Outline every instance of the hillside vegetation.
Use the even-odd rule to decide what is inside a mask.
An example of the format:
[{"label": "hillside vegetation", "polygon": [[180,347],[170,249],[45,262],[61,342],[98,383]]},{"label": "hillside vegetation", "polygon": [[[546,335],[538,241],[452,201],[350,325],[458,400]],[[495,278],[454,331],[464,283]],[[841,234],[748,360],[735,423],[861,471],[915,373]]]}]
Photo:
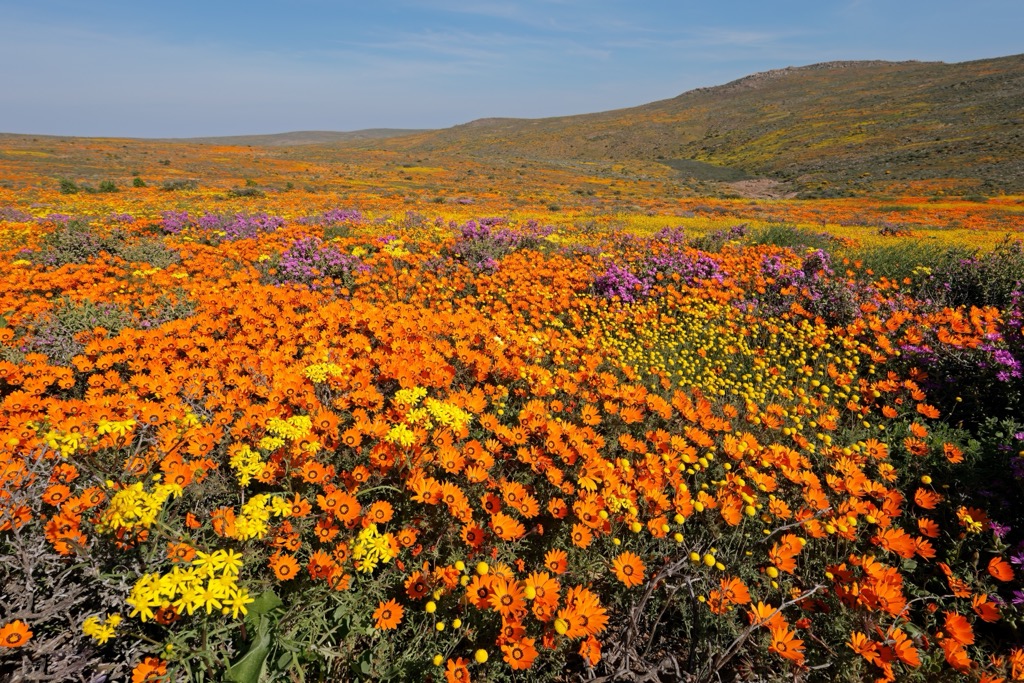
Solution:
[{"label": "hillside vegetation", "polygon": [[718,87],[697,89],[669,99],[637,107],[584,115],[541,119],[486,118],[446,129],[360,144],[407,152],[511,156],[544,160],[638,160],[663,161],[694,160],[731,168],[738,174],[765,176],[789,183],[794,190],[839,195],[871,189],[951,189],[956,191],[1017,192],[1024,186],[1024,55],[954,64],[913,62],[834,62],[758,73]]}]

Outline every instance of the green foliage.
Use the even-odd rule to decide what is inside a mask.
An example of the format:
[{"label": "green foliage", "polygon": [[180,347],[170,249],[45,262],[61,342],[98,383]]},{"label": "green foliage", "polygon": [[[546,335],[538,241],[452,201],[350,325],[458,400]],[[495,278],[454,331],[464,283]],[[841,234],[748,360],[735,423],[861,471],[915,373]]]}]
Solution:
[{"label": "green foliage", "polygon": [[80,190],[79,186],[73,181],[66,178],[59,179],[60,189],[61,194],[77,194]]},{"label": "green foliage", "polygon": [[47,354],[53,364],[68,365],[73,357],[84,351],[84,344],[78,339],[81,333],[103,328],[113,335],[128,327],[154,327],[169,321],[191,317],[195,311],[195,305],[179,291],[175,296],[163,295],[152,304],[126,307],[111,303],[97,303],[90,300],[74,301],[67,297],[61,298],[50,312],[37,317],[27,335],[30,350]]},{"label": "green foliage", "polygon": [[773,224],[754,233],[751,239],[752,245],[770,245],[792,249],[798,252],[802,252],[809,248],[829,251],[834,249],[838,246],[839,242],[835,237],[826,233],[817,233],[807,229],[785,224]]},{"label": "green foliage", "polygon": [[901,282],[905,278],[920,278],[923,269],[937,269],[945,267],[950,263],[961,258],[969,258],[973,252],[965,247],[951,247],[914,240],[908,240],[855,251],[851,256],[862,263],[862,273],[869,279],[877,279],[884,277]]},{"label": "green foliage", "polygon": [[130,263],[146,263],[155,268],[164,268],[170,265],[181,263],[181,259],[178,252],[166,246],[164,240],[157,238],[141,238],[133,242],[120,245],[117,249],[117,255]]},{"label": "green foliage", "polygon": [[245,187],[239,188],[233,188],[228,192],[228,196],[235,198],[257,198],[265,196],[265,192],[258,188],[247,184]]},{"label": "green foliage", "polygon": [[161,186],[162,191],[179,191],[194,190],[198,188],[198,181],[191,179],[177,179],[165,181]]},{"label": "green foliage", "polygon": [[85,219],[72,219],[65,222],[59,223],[41,240],[41,248],[32,255],[33,260],[48,266],[61,266],[73,263],[84,263],[105,251],[114,254],[123,240],[123,235],[115,231],[107,235],[102,235]]}]

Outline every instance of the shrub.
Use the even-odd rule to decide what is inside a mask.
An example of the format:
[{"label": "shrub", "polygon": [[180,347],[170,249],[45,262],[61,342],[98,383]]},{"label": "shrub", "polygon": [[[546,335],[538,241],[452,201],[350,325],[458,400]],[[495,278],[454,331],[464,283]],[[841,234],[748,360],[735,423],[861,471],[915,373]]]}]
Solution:
[{"label": "shrub", "polygon": [[539,247],[543,239],[554,232],[554,228],[531,221],[521,228],[508,228],[508,220],[504,218],[483,218],[478,221],[472,220],[458,228],[459,233],[454,245],[445,250],[446,255],[464,263],[475,271],[496,269],[500,260],[506,255],[522,249]]},{"label": "shrub", "polygon": [[821,250],[829,250],[841,244],[837,238],[827,233],[819,233],[789,225],[779,224],[773,224],[756,232],[751,239],[751,245],[771,245],[783,248],[789,248],[799,253],[808,249]]},{"label": "shrub", "polygon": [[177,191],[194,190],[198,188],[198,181],[191,179],[175,179],[166,181],[161,185],[161,189],[168,192]]},{"label": "shrub", "polygon": [[702,236],[696,237],[690,240],[690,244],[693,248],[708,252],[719,252],[728,242],[735,242],[743,239],[748,235],[749,231],[747,224],[740,224],[726,229],[719,229]]},{"label": "shrub", "polygon": [[151,267],[162,268],[182,262],[177,251],[168,247],[163,240],[156,238],[142,238],[130,243],[123,244],[118,250],[118,256],[131,263],[148,263]]},{"label": "shrub", "polygon": [[116,231],[106,235],[99,234],[86,219],[72,218],[67,220],[58,220],[51,231],[46,234],[41,241],[41,248],[32,255],[32,259],[44,265],[57,267],[73,263],[84,263],[105,251],[112,254],[117,252],[123,240],[123,235]]},{"label": "shrub", "polygon": [[80,190],[78,185],[70,179],[63,178],[59,180],[60,188],[60,192],[63,194],[77,194]]},{"label": "shrub", "polygon": [[296,240],[281,254],[261,263],[264,279],[277,284],[292,283],[308,285],[315,288],[317,280],[332,279],[338,281],[339,286],[351,289],[355,284],[356,274],[370,270],[358,257],[343,253],[334,245],[326,244],[317,237],[305,237]]},{"label": "shrub", "polygon": [[228,196],[235,198],[257,198],[265,196],[265,192],[257,187],[246,186],[241,188],[233,188],[228,192]]}]

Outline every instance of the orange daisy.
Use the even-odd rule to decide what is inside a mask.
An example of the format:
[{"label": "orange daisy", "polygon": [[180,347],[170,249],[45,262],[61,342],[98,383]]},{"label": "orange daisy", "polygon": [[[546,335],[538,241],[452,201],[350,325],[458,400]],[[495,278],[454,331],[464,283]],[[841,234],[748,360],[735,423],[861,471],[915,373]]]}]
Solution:
[{"label": "orange daisy", "polygon": [[489,600],[492,608],[500,613],[503,617],[510,618],[525,611],[525,606],[522,589],[516,580],[496,579],[491,584],[491,594]]},{"label": "orange daisy", "polygon": [[513,670],[524,670],[530,668],[538,653],[534,645],[536,639],[530,638],[523,638],[519,640],[508,644],[501,645],[504,660]]},{"label": "orange daisy", "polygon": [[613,560],[613,569],[617,578],[628,587],[638,586],[643,583],[646,566],[639,556],[629,551],[625,551]]},{"label": "orange daisy", "polygon": [[391,630],[397,628],[403,617],[404,613],[404,608],[393,599],[391,599],[386,602],[381,601],[373,614],[377,629],[384,630]]},{"label": "orange daisy", "polygon": [[8,623],[0,628],[0,646],[10,648],[20,647],[29,641],[32,637],[33,633],[25,622],[19,619]]},{"label": "orange daisy", "polygon": [[292,555],[275,553],[270,559],[269,563],[279,581],[284,581],[294,578],[299,570],[299,564]]},{"label": "orange daisy", "polygon": [[460,657],[454,660],[450,659],[447,660],[445,673],[446,683],[469,683],[471,679],[468,667],[468,661]]},{"label": "orange daisy", "polygon": [[768,650],[786,659],[793,661],[798,664],[802,664],[804,660],[804,651],[803,640],[795,638],[795,633],[785,625],[772,626],[770,630],[772,640]]}]

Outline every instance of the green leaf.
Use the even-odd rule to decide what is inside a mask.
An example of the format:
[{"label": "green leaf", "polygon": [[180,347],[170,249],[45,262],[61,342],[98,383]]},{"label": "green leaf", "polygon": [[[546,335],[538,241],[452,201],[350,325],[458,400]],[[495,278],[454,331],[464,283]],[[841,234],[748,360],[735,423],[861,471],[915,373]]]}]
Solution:
[{"label": "green leaf", "polygon": [[271,590],[266,590],[253,601],[248,607],[249,612],[260,616],[264,615],[277,608],[283,606],[283,601]]},{"label": "green leaf", "polygon": [[258,683],[265,666],[266,660],[269,653],[272,640],[270,634],[270,623],[266,616],[260,616],[259,626],[256,637],[245,654],[225,672],[225,679],[237,683]]}]

